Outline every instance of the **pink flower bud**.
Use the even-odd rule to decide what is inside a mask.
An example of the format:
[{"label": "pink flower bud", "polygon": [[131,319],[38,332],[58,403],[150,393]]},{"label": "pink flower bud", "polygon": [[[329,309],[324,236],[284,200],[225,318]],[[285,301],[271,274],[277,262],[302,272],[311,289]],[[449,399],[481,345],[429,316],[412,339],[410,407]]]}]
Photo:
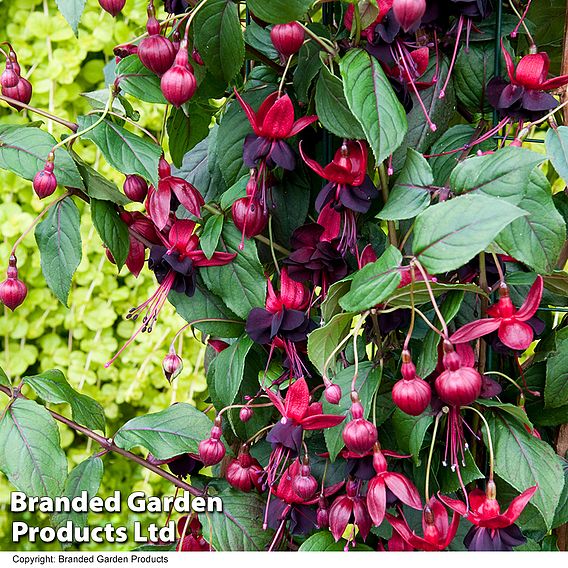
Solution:
[{"label": "pink flower bud", "polygon": [[101,7],[108,13],[115,17],[121,12],[125,5],[126,0],[98,0]]},{"label": "pink flower bud", "polygon": [[253,198],[245,197],[235,201],[232,206],[232,215],[234,223],[237,228],[247,238],[251,238],[262,233],[268,222],[268,215],[258,200]]},{"label": "pink flower bud", "polygon": [[148,191],[148,183],[140,176],[135,174],[133,175],[127,175],[123,186],[123,190],[125,194],[130,200],[142,203],[146,198]]},{"label": "pink flower bud", "polygon": [[453,345],[447,341],[444,344],[444,351],[443,364],[445,369],[436,379],[435,384],[436,390],[442,401],[453,406],[463,406],[473,403],[480,394],[482,386],[482,379],[480,374],[472,367],[462,366],[462,362],[460,357],[454,350]]},{"label": "pink flower bud", "polygon": [[159,76],[163,75],[173,64],[176,54],[174,46],[170,40],[160,35],[160,26],[158,21],[154,18],[149,18],[147,25],[147,30],[150,36],[143,39],[138,46],[138,55],[144,66]]},{"label": "pink flower bud", "polygon": [[0,285],[0,301],[13,312],[20,304],[21,306],[27,295],[27,287],[22,281],[18,279],[17,260],[15,256],[11,255],[9,260],[9,264],[7,272],[7,278]]},{"label": "pink flower bud", "polygon": [[287,59],[292,55],[298,52],[302,46],[305,38],[305,33],[302,27],[296,22],[292,22],[285,24],[280,24],[274,25],[270,33],[272,43],[283,59]]},{"label": "pink flower bud", "polygon": [[316,520],[318,528],[323,529],[329,527],[329,512],[325,498],[323,496],[319,498],[318,507],[316,515]]},{"label": "pink flower bud", "polygon": [[370,451],[377,440],[378,435],[376,427],[369,421],[363,418],[363,407],[359,401],[357,393],[352,393],[352,402],[351,413],[353,418],[345,427],[343,431],[343,440],[348,450],[359,455],[363,455]]},{"label": "pink flower bud", "polygon": [[188,62],[187,43],[183,40],[174,62],[173,66],[163,74],[161,81],[161,89],[166,100],[175,106],[179,107],[190,99],[194,94],[197,88],[197,83]]},{"label": "pink flower bud", "polygon": [[183,368],[183,361],[177,354],[173,348],[171,348],[167,355],[163,358],[162,366],[166,379],[171,383],[181,372]]},{"label": "pink flower bud", "polygon": [[309,501],[317,491],[318,485],[317,481],[311,474],[310,468],[306,460],[301,466],[298,475],[295,476],[292,481],[292,489],[302,500]]},{"label": "pink flower bud", "polygon": [[192,51],[192,58],[198,65],[203,66],[204,64],[204,62],[200,54],[195,47],[194,47]]},{"label": "pink flower bud", "polygon": [[264,471],[259,462],[249,454],[248,446],[244,445],[240,449],[238,458],[231,460],[226,471],[225,478],[231,486],[240,491],[250,492],[254,487],[261,492],[264,475]]},{"label": "pink flower bud", "polygon": [[342,394],[341,389],[339,385],[333,383],[329,383],[325,388],[324,393],[325,399],[331,404],[337,405],[340,402]]},{"label": "pink flower bud", "polygon": [[[31,84],[27,79],[20,77],[18,83],[13,87],[2,87],[1,91],[4,96],[9,97],[27,105],[30,101],[32,96],[32,88]],[[23,108],[15,104],[9,103],[18,112]]]},{"label": "pink flower bud", "polygon": [[409,415],[418,416],[424,411],[430,402],[431,398],[431,388],[425,381],[416,375],[416,368],[411,359],[409,351],[404,350],[402,354],[402,362],[401,373],[403,378],[395,384],[392,390],[392,398],[397,407]]},{"label": "pink flower bud", "polygon": [[426,8],[426,0],[394,0],[392,4],[392,9],[395,17],[405,32],[407,32],[419,23],[425,12]]},{"label": "pink flower bud", "polygon": [[220,426],[220,419],[216,418],[215,424],[211,430],[210,438],[200,442],[198,447],[199,453],[199,459],[207,466],[215,465],[221,461],[225,455],[226,451],[224,444],[220,439],[222,434],[222,430]]},{"label": "pink flower bud", "polygon": [[253,409],[249,406],[244,406],[244,407],[240,409],[239,416],[240,420],[244,423],[248,422],[252,417],[253,415]]},{"label": "pink flower bud", "polygon": [[33,186],[34,190],[40,199],[43,199],[53,194],[57,186],[57,180],[55,174],[53,173],[54,167],[54,157],[53,153],[50,153],[44,167],[44,169],[36,174],[33,181]]},{"label": "pink flower bud", "polygon": [[6,66],[0,77],[0,83],[1,87],[10,88],[15,87],[20,79],[19,75],[14,69],[13,63],[7,59]]}]

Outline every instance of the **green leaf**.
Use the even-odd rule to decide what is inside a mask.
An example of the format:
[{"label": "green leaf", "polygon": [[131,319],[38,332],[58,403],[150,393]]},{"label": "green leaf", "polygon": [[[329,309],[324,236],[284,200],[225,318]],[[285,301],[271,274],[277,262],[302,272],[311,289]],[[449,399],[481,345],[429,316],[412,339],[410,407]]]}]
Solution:
[{"label": "green leaf", "polygon": [[48,370],[38,375],[30,376],[24,378],[24,383],[30,386],[44,401],[57,404],[64,403],[68,403],[71,407],[73,420],[78,423],[89,428],[105,432],[105,416],[103,407],[95,400],[74,390],[69,384],[60,370]]},{"label": "green leaf", "polygon": [[200,191],[206,202],[216,199],[227,189],[216,153],[218,128],[214,127],[210,131],[208,136],[193,147],[190,151],[185,154],[180,168],[172,168],[173,175],[180,177],[184,179],[193,185]]},{"label": "green leaf", "polygon": [[203,228],[203,230],[200,236],[200,241],[201,247],[207,258],[211,258],[216,249],[223,229],[224,219],[223,215],[212,215],[207,220]]},{"label": "green leaf", "polygon": [[241,198],[246,197],[246,187],[250,177],[248,173],[242,177],[223,193],[220,200],[220,204],[221,208],[225,211],[231,208],[232,204],[237,200]]},{"label": "green leaf", "polygon": [[44,407],[31,400],[23,399],[15,399],[5,410],[0,420],[0,469],[17,489],[24,492],[29,496],[45,496],[54,497],[61,494],[67,474],[67,461],[64,453],[60,446],[60,435],[55,421]]},{"label": "green leaf", "polygon": [[248,0],[247,5],[254,14],[259,18],[267,22],[279,24],[286,23],[296,20],[303,20],[303,18],[312,4],[314,0],[272,0],[268,2],[265,0]]},{"label": "green leaf", "polygon": [[118,80],[121,91],[131,95],[140,100],[151,103],[164,104],[168,104],[162,93],[160,85],[160,79],[151,71],[144,66],[137,55],[129,55],[121,60],[116,67],[115,73]]},{"label": "green leaf", "polygon": [[557,333],[556,342],[556,349],[548,358],[546,364],[546,379],[544,395],[545,403],[545,407],[556,408],[561,407],[568,404],[568,329],[565,328]]},{"label": "green leaf", "polygon": [[209,131],[209,127],[212,117],[199,106],[190,102],[186,105],[188,108],[188,115],[186,115],[183,109],[172,107],[166,124],[168,135],[168,144],[173,164],[178,168],[182,166],[184,156],[201,141],[207,138]]},{"label": "green leaf", "polygon": [[78,169],[84,182],[87,195],[92,198],[100,200],[109,201],[121,205],[126,205],[131,202],[117,187],[114,183],[104,177],[89,165],[82,161],[78,155],[73,154]]},{"label": "green leaf", "polygon": [[[308,337],[308,356],[310,360],[322,375],[325,371],[325,364],[328,358],[339,343],[347,334],[350,329],[353,318],[353,314],[340,313],[336,315],[325,325],[311,332]],[[334,364],[334,360],[330,363]]]},{"label": "green leaf", "polygon": [[538,484],[538,489],[530,501],[539,511],[548,529],[551,527],[564,483],[564,477],[560,461],[552,448],[546,443],[529,434],[522,425],[515,421],[506,420],[502,415],[497,416],[491,415],[487,417],[494,445],[495,461],[495,473],[515,489],[520,492]]},{"label": "green leaf", "polygon": [[[441,338],[439,334],[429,329],[422,342],[422,348],[416,365],[418,375],[425,378],[435,370],[438,360],[438,348]],[[450,323],[458,313],[464,298],[464,292],[459,290],[454,290],[448,292],[440,306],[440,310],[446,322]]]},{"label": "green leaf", "polygon": [[282,181],[272,189],[272,200],[275,208],[271,211],[274,236],[275,241],[279,242],[285,246],[289,246],[290,238],[295,229],[302,225],[307,218],[310,201],[310,192],[311,186],[309,181],[306,177],[303,170],[298,170],[290,173],[286,172]]},{"label": "green leaf", "polygon": [[346,311],[357,312],[371,308],[386,299],[400,284],[401,277],[399,269],[403,258],[399,250],[391,245],[378,260],[365,266],[354,275],[350,291],[340,299],[339,303]]},{"label": "green leaf", "polygon": [[350,281],[342,280],[331,285],[329,288],[325,298],[321,305],[321,314],[323,323],[328,323],[331,319],[334,316],[342,311],[339,302],[342,296],[346,294],[349,290],[351,285]]},{"label": "green leaf", "polygon": [[[304,541],[298,550],[300,552],[339,552],[344,551],[347,544],[345,540],[342,539],[336,543],[333,536],[329,530],[317,532]],[[372,548],[362,543],[357,543],[354,548],[349,544],[349,551],[372,551]]]},{"label": "green leaf", "polygon": [[457,97],[471,113],[483,115],[491,112],[492,108],[486,97],[486,87],[488,83],[494,76],[495,60],[495,46],[493,42],[485,42],[481,43],[470,44],[468,49],[460,50],[457,56],[453,77]]},{"label": "green leaf", "polygon": [[480,398],[476,403],[485,407],[494,412],[505,412],[523,424],[527,425],[528,427],[532,428],[532,424],[523,408],[509,403],[503,403],[497,400],[487,399]]},{"label": "green leaf", "polygon": [[217,399],[221,402],[223,406],[228,406],[234,403],[236,397],[244,377],[246,357],[254,344],[248,335],[243,335],[234,343],[229,347],[224,350],[216,357],[215,372],[216,377],[221,377],[221,381],[216,382],[215,391]]},{"label": "green leaf", "polygon": [[325,128],[337,136],[350,139],[364,139],[365,135],[358,121],[350,110],[344,92],[343,81],[334,75],[324,66],[322,66],[316,86],[315,102],[316,106],[316,112],[320,121]]},{"label": "green leaf", "polygon": [[243,251],[239,250],[239,245],[241,241],[241,234],[231,222],[225,222],[220,240],[219,249],[224,252],[235,253],[237,257],[225,266],[204,268],[200,269],[201,274],[206,285],[213,293],[221,296],[228,307],[241,318],[246,319],[252,307],[264,307],[266,295],[266,282],[263,267],[258,258],[255,241],[247,240]]},{"label": "green leaf", "polygon": [[433,422],[433,417],[425,414],[420,416],[411,416],[396,408],[392,417],[392,423],[398,446],[402,453],[410,453],[416,466],[421,465],[420,454],[426,433]]},{"label": "green leaf", "polygon": [[[28,180],[33,180],[36,174],[44,168],[48,154],[56,144],[56,140],[48,133],[38,128],[15,125],[1,125],[0,130],[0,168],[9,170],[21,177]],[[62,186],[83,189],[83,182],[76,165],[67,151],[62,148],[58,148],[55,153],[54,171],[58,184]]]},{"label": "green leaf", "polygon": [[[65,484],[63,495],[71,499],[80,496],[83,491],[87,491],[89,500],[96,495],[99,489],[103,474],[104,467],[101,458],[96,456],[92,456],[79,464],[70,472]],[[87,525],[88,512],[82,513],[71,511],[67,512],[55,513],[52,517],[52,524],[56,527],[60,527],[65,525],[70,520],[75,526],[82,527]]]},{"label": "green leaf", "polygon": [[245,50],[243,34],[241,27],[237,5],[230,0],[209,0],[197,14],[195,21],[194,31],[196,46],[207,67],[212,73],[228,82],[237,74],[243,64]]},{"label": "green leaf", "polygon": [[[342,395],[339,405],[332,405],[322,397],[323,413],[328,414],[347,416],[345,421],[338,425],[324,430],[324,434],[326,445],[330,454],[330,461],[334,461],[344,445],[342,434],[346,421],[350,419],[348,415],[351,407],[351,386],[354,373],[354,365],[341,370],[333,379],[333,382],[341,387]],[[368,418],[372,406],[371,402],[380,384],[382,377],[382,371],[380,367],[375,367],[370,361],[364,361],[359,364],[359,370],[355,386],[364,409],[364,417]]]},{"label": "green leaf", "polygon": [[129,450],[137,446],[142,446],[152,453],[158,460],[167,459],[185,453],[198,453],[198,444],[204,439],[208,438],[213,424],[206,415],[187,403],[177,403],[162,411],[133,418],[120,428],[114,436],[114,442],[118,447]]},{"label": "green leaf", "polygon": [[510,255],[540,273],[551,273],[556,266],[559,255],[566,239],[566,226],[563,218],[556,209],[552,198],[550,185],[545,175],[539,168],[535,168],[530,175],[525,194],[519,202],[517,206],[529,214],[514,221],[500,233],[496,240],[497,244]]},{"label": "green leaf", "polygon": [[82,258],[82,244],[80,232],[80,214],[75,204],[71,198],[67,197],[50,208],[45,219],[36,227],[35,236],[40,251],[42,272],[49,287],[58,299],[66,306],[70,290],[73,275]]},{"label": "green leaf", "polygon": [[[322,67],[322,63],[319,54],[320,48],[314,41],[308,41],[303,44],[298,54],[297,62],[293,78],[294,89],[300,102],[305,103],[309,103],[309,92],[313,81]],[[308,27],[319,35],[324,35],[326,28],[312,24]]]},{"label": "green leaf", "polygon": [[177,314],[190,323],[202,320],[213,319],[222,321],[207,321],[191,325],[205,334],[224,338],[239,337],[243,331],[244,322],[239,322],[239,318],[227,307],[221,298],[208,290],[205,286],[199,274],[196,279],[196,288],[195,293],[192,297],[172,291],[168,294],[168,299],[176,309]]},{"label": "green leaf", "polygon": [[[477,136],[475,128],[470,125],[461,124],[450,127],[432,147],[431,154],[438,155],[429,159],[430,164],[434,175],[434,184],[438,186],[445,186],[448,182],[452,171],[463,157],[463,153],[459,151],[448,154],[446,153],[453,150],[458,149],[475,140]],[[473,147],[475,150],[488,151],[494,148],[495,144],[491,139]]]},{"label": "green leaf", "polygon": [[480,195],[466,195],[430,207],[421,213],[416,219],[414,231],[413,252],[432,275],[457,269],[487,247],[508,224],[526,213],[506,201]]},{"label": "green leaf", "polygon": [[430,196],[429,189],[433,182],[433,175],[430,166],[424,157],[413,149],[409,148],[404,166],[400,173],[385,205],[376,217],[386,220],[399,220],[412,218],[428,207],[430,203]]},{"label": "green leaf", "polygon": [[[119,171],[125,174],[137,174],[150,181],[153,185],[157,186],[158,180],[158,162],[162,154],[162,150],[160,146],[127,130],[123,127],[109,120],[105,119],[93,129],[82,135],[82,137],[90,140],[96,144],[109,164]],[[79,116],[78,121],[80,130],[92,127],[99,118],[97,115]]]},{"label": "green leaf", "polygon": [[87,0],[56,0],[56,4],[59,11],[66,20],[76,36],[78,36],[78,26]]},{"label": "green leaf", "polygon": [[244,33],[244,37],[246,44],[252,47],[270,59],[274,60],[278,58],[279,56],[278,52],[272,43],[270,35],[270,29],[262,27],[253,20],[251,20],[246,26]]},{"label": "green leaf", "polygon": [[558,174],[568,183],[568,126],[560,126],[556,129],[550,128],[546,135],[545,144],[547,155]]},{"label": "green leaf", "polygon": [[223,512],[214,512],[203,516],[203,534],[211,537],[211,544],[216,551],[262,551],[266,549],[272,539],[274,534],[271,529],[263,530],[260,520],[264,518],[266,503],[262,497],[256,493],[243,493],[230,488],[222,491],[219,495],[223,503]]},{"label": "green leaf", "polygon": [[0,366],[0,385],[10,387],[11,389],[11,382],[9,378],[3,369]]},{"label": "green leaf", "polygon": [[567,523],[568,523],[568,461],[561,458],[561,464],[563,469],[565,481],[563,490],[557,507],[555,513],[555,515],[552,527],[555,528]]},{"label": "green leaf", "polygon": [[395,94],[378,61],[366,52],[360,49],[352,49],[343,58],[340,63],[340,69],[344,84],[344,92],[350,109],[361,125],[375,156],[377,164],[381,163],[401,145],[407,130],[406,113]]},{"label": "green leaf", "polygon": [[130,247],[130,240],[128,228],[126,224],[120,217],[115,207],[111,202],[95,199],[91,199],[91,214],[93,223],[104,244],[110,251],[115,261],[119,271],[124,264],[128,255]]},{"label": "green leaf", "polygon": [[479,193],[504,200],[515,205],[519,204],[525,194],[529,178],[534,168],[545,160],[545,156],[528,150],[509,146],[487,155],[471,157],[458,164],[450,176],[450,184],[455,193],[459,194],[473,192]]}]

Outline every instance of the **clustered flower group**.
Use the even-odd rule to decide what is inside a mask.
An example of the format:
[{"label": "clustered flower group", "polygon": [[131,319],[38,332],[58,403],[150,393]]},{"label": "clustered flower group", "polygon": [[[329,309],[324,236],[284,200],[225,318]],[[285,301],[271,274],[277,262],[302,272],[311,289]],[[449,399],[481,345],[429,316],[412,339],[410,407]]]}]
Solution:
[{"label": "clustered flower group", "polygon": [[[412,296],[419,283],[428,295],[443,329],[435,329],[441,337],[435,370],[420,378],[409,345],[413,338],[414,304],[390,313],[380,305],[360,315],[361,322],[325,347],[325,368],[316,368],[307,357],[309,335],[322,324],[322,307],[333,309],[332,285],[349,282],[352,272],[379,261],[368,239],[361,234],[362,221],[372,215],[380,195],[367,141],[340,139],[323,166],[310,136],[318,118],[314,113],[298,117],[298,106],[286,91],[286,75],[255,110],[245,90],[234,88],[234,95],[251,127],[241,150],[247,171],[246,192],[231,202],[230,217],[242,235],[241,252],[247,239],[259,237],[273,246],[272,225],[275,205],[273,190],[293,170],[307,166],[321,188],[314,195],[315,215],[294,230],[279,261],[273,248],[266,253],[266,298],[249,312],[243,329],[266,364],[254,393],[235,393],[235,404],[218,410],[208,438],[200,441],[198,452],[166,463],[177,476],[191,475],[209,466],[236,491],[266,495],[263,527],[275,529],[271,550],[279,547],[288,535],[307,535],[318,529],[329,529],[335,540],[346,539],[346,548],[368,539],[372,528],[389,523],[393,536],[379,540],[378,549],[438,551],[451,547],[462,518],[472,525],[463,542],[469,550],[511,550],[526,540],[515,522],[539,487],[528,487],[501,513],[491,466],[484,490],[467,488],[461,474],[466,462],[470,438],[480,439],[480,427],[475,430],[465,418],[477,399],[497,396],[502,387],[481,373],[477,339],[490,340],[494,333],[515,361],[535,340],[536,314],[543,297],[543,277],[537,276],[521,306],[516,308],[501,269],[505,259],[496,257],[498,299],[474,321],[449,331],[439,311],[431,285],[459,282],[459,272],[430,276],[415,258],[396,267],[400,288]],[[218,250],[206,255],[201,242],[204,215],[212,212],[198,188],[174,173],[165,157],[160,158],[156,186],[137,175],[127,175],[123,188],[127,198],[144,206],[144,211],[118,210],[130,233],[126,268],[137,277],[146,263],[159,284],[152,296],[126,315],[142,323],[107,366],[141,333],[152,330],[170,294],[195,296],[200,269],[230,265],[239,253]],[[378,0],[378,17],[364,29],[358,29],[356,6],[351,2],[344,14],[344,48],[359,33],[369,54],[380,64],[407,113],[418,103],[432,132],[437,128],[420,96],[440,82],[438,33],[452,37],[451,60],[439,97],[444,98],[464,32],[467,39],[491,13],[491,2],[484,0]],[[445,425],[444,463],[456,474],[464,502],[440,492],[432,494],[427,481],[422,494],[409,477],[406,457],[388,449],[376,418],[377,406],[358,381],[359,364],[372,351],[373,367],[382,365],[385,350],[378,357],[374,336],[398,338],[384,345],[384,350],[400,349],[397,332],[407,332],[391,390],[393,406],[408,416],[430,415]],[[568,83],[568,76],[548,78],[549,58],[535,49],[516,63],[503,45],[508,79],[496,76],[488,84],[487,97],[502,119],[498,126],[537,120],[558,104],[549,92]],[[189,54],[189,27],[176,26],[168,37],[150,1],[145,37],[136,45],[118,46],[117,57],[136,54],[144,66],[159,77],[164,99],[179,108],[195,95],[197,84]],[[292,22],[272,26],[269,36],[284,66],[294,58],[308,37],[302,25]],[[32,88],[23,77],[11,46],[0,81],[3,94],[27,105]],[[6,280],[0,284],[0,299],[12,311],[25,300],[27,289],[19,279],[15,256],[11,256]],[[210,550],[197,517],[187,517],[177,523],[181,550]],[[229,448],[224,436],[230,424],[251,425],[260,407],[273,410],[273,420],[249,439],[235,439]],[[43,199],[56,191],[56,152],[51,152],[32,182],[37,195]],[[337,457],[344,465],[344,476],[328,476],[319,465],[332,457],[314,442],[336,436]],[[180,374],[183,362],[172,347],[162,363],[169,382]],[[116,17],[125,0],[99,0],[104,9]],[[353,368],[353,379],[348,389],[334,379],[346,368]],[[422,535],[418,534],[407,509],[422,511]],[[208,345],[218,354],[232,345],[212,336]],[[426,77],[434,53],[436,60],[435,75]],[[193,63],[202,64],[199,53],[192,51]],[[260,441],[265,442],[265,453],[255,451]],[[235,406],[240,412],[226,420]]]}]

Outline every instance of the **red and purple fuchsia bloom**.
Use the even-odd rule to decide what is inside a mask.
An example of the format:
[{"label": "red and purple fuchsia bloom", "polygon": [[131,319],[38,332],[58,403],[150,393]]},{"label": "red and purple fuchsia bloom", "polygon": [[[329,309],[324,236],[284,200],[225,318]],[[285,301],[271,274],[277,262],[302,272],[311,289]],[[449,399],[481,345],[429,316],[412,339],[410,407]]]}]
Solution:
[{"label": "red and purple fuchsia bloom", "polygon": [[538,488],[537,486],[530,487],[512,500],[505,512],[501,513],[500,505],[496,499],[496,489],[495,484],[492,480],[488,480],[485,493],[479,489],[475,489],[469,493],[469,507],[461,501],[444,496],[440,496],[441,500],[449,507],[472,523],[472,527],[464,539],[464,543],[470,551],[510,551],[515,547],[525,543],[526,539],[516,524],[514,524]]},{"label": "red and purple fuchsia bloom", "polygon": [[524,351],[529,347],[534,338],[533,328],[527,323],[535,314],[540,304],[543,291],[543,278],[538,275],[529,292],[523,305],[517,310],[512,303],[507,286],[503,283],[499,289],[499,299],[497,303],[489,308],[487,312],[491,317],[478,320],[468,323],[455,332],[450,339],[453,343],[463,343],[468,342],[498,330],[498,337],[504,345],[516,351]]},{"label": "red and purple fuchsia bloom", "polygon": [[343,255],[347,250],[354,252],[356,247],[357,239],[357,214],[369,212],[372,199],[378,197],[378,192],[367,174],[367,147],[363,142],[344,141],[342,145],[336,152],[333,161],[324,167],[320,166],[317,162],[307,156],[300,145],[300,153],[305,163],[317,174],[328,182],[321,190],[314,205],[319,214],[326,208],[330,208],[340,213],[342,229],[338,249]]},{"label": "red and purple fuchsia bloom", "polygon": [[516,67],[511,56],[502,43],[502,51],[506,64],[509,81],[499,77],[494,78],[488,83],[487,97],[492,106],[504,116],[520,120],[536,121],[557,106],[558,102],[548,91],[560,88],[568,84],[568,75],[548,79],[550,64],[549,55],[545,52],[531,53],[521,58]]},{"label": "red and purple fuchsia bloom", "polygon": [[271,355],[275,347],[281,348],[285,351],[292,376],[299,377],[304,375],[305,368],[297,352],[295,343],[306,341],[308,333],[314,329],[315,324],[309,317],[309,304],[310,296],[307,287],[289,278],[287,269],[283,268],[280,273],[280,292],[275,291],[271,280],[267,278],[267,295],[265,308],[253,308],[249,313],[245,329],[253,341],[261,345],[271,344]]},{"label": "red and purple fuchsia bloom", "polygon": [[144,313],[142,324],[111,360],[104,365],[109,367],[140,332],[151,332],[167,299],[169,294],[172,290],[190,297],[195,293],[195,281],[196,269],[201,267],[222,266],[229,263],[235,258],[236,254],[215,251],[209,259],[199,247],[199,238],[194,232],[197,223],[190,220],[176,220],[172,225],[167,239],[159,234],[163,245],[155,245],[151,248],[148,266],[154,272],[159,285],[157,289],[152,296],[138,307],[130,309],[126,317],[135,321]]},{"label": "red and purple fuchsia bloom", "polygon": [[[424,507],[422,517],[423,537],[419,536],[413,531],[409,527],[407,522],[403,515],[396,516],[386,513],[386,517],[393,528],[394,532],[398,534],[410,550],[431,551],[441,551],[446,549],[450,544],[454,538],[458,529],[460,520],[460,514],[455,512],[450,523],[447,511],[443,505],[433,496]],[[394,541],[397,550],[401,548],[398,542]],[[391,546],[391,541],[389,541],[389,550],[394,550]]]}]

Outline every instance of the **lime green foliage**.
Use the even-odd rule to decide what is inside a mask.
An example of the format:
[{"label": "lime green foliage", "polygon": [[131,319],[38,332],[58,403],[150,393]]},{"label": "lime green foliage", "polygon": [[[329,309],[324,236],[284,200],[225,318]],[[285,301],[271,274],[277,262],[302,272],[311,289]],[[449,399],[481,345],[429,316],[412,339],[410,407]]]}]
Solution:
[{"label": "lime green foliage", "polygon": [[[184,360],[184,370],[171,387],[161,371],[161,361],[175,333],[185,322],[167,304],[154,331],[140,337],[108,370],[102,366],[132,334],[135,324],[123,318],[129,308],[145,300],[155,288],[155,281],[146,269],[137,280],[125,270],[116,278],[116,267],[107,261],[100,239],[91,223],[88,209],[77,199],[82,216],[83,257],[73,282],[68,309],[64,308],[47,288],[40,269],[39,256],[32,231],[17,251],[20,274],[30,291],[26,302],[12,313],[0,307],[0,364],[14,382],[24,374],[32,374],[53,368],[62,369],[73,387],[99,401],[105,409],[109,436],[131,417],[163,409],[175,401],[194,402],[206,385],[201,369],[204,350],[188,333],[176,347]],[[0,0],[0,38],[9,40],[17,51],[23,72],[33,83],[34,91],[31,104],[70,120],[91,109],[79,93],[102,89],[103,66],[112,59],[112,47],[143,31],[146,1],[128,0],[124,15],[115,20],[101,9],[96,0],[89,0],[79,27],[78,41],[52,1]],[[0,273],[4,275],[11,246],[44,206],[36,197],[30,183],[0,169]],[[171,491],[171,486],[156,476],[117,456],[104,456],[105,472],[99,495],[105,496],[116,488],[127,494],[133,490],[143,490],[153,495]],[[72,467],[100,449],[72,431],[61,427],[62,443]],[[124,178],[108,167],[92,145],[82,144],[77,148],[82,157],[121,186]],[[51,548],[46,544],[10,544],[11,525],[15,517],[4,511],[0,516],[0,540],[9,544],[0,547],[43,550]],[[147,104],[141,113],[141,125],[157,132],[162,126],[164,106]],[[24,123],[40,118],[26,113],[17,114],[0,102],[0,123]],[[121,525],[146,518],[124,512],[120,515],[89,517],[92,524],[111,522]],[[0,506],[5,509],[11,488],[3,478],[0,482]],[[46,122],[46,128],[57,138],[66,132],[63,126]],[[20,518],[32,523],[48,523],[48,519],[29,514]],[[64,405],[49,406],[70,417],[70,410]],[[32,390],[25,386],[24,395],[33,396]]]}]

